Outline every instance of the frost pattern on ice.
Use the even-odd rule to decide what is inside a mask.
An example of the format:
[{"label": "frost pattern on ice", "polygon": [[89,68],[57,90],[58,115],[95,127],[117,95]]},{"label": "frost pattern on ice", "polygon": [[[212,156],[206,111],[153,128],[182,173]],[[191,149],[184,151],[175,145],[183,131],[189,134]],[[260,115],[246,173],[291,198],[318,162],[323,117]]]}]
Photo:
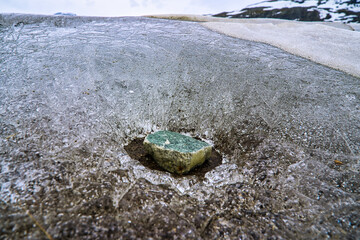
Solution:
[{"label": "frost pattern on ice", "polygon": [[[78,228],[95,226],[99,229],[112,229],[106,223],[106,217],[119,228],[120,233],[143,227],[139,219],[136,226],[124,225],[141,217],[151,217],[159,206],[167,211],[163,216],[172,216],[177,226],[186,228],[177,232],[181,236],[191,230],[198,240],[203,232],[217,239],[224,230],[233,239],[241,231],[251,229],[260,236],[277,236],[290,239],[309,227],[299,217],[307,218],[317,229],[309,231],[308,237],[326,227],[338,236],[343,236],[336,222],[341,220],[349,234],[359,234],[348,223],[360,218],[352,211],[359,208],[359,116],[360,95],[357,78],[292,55],[268,45],[228,37],[209,30],[195,23],[138,18],[103,19],[99,18],[67,18],[1,15],[0,130],[0,158],[1,210],[9,214],[21,204],[36,213],[41,212],[45,225],[51,233],[61,239],[69,224]],[[176,178],[168,173],[147,169],[125,153],[123,146],[136,137],[144,136],[150,132],[165,129],[172,130],[207,139],[224,155],[224,163],[205,175],[204,179],[191,176]],[[275,222],[284,229],[288,221],[295,233],[277,230],[269,224]],[[235,220],[245,216],[248,222],[243,227]],[[23,233],[11,231],[14,222],[9,222],[7,235]],[[28,233],[27,238],[40,238],[33,229]],[[334,165],[334,160],[342,161],[343,166]],[[327,225],[320,223],[322,219],[330,219]],[[137,201],[141,202],[140,206],[130,204]],[[85,229],[93,234],[102,233]]]}]

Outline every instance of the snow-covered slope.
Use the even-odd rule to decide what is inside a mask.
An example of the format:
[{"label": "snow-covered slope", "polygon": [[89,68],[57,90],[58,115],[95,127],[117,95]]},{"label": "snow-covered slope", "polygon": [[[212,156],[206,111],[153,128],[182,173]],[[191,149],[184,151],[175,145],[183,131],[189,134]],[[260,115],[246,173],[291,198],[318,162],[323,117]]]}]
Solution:
[{"label": "snow-covered slope", "polygon": [[242,10],[230,12],[224,12],[214,15],[217,17],[240,18],[277,18],[293,20],[308,21],[338,21],[347,23],[354,22],[360,23],[360,0],[268,0],[270,1],[265,1],[255,4],[250,5]]}]

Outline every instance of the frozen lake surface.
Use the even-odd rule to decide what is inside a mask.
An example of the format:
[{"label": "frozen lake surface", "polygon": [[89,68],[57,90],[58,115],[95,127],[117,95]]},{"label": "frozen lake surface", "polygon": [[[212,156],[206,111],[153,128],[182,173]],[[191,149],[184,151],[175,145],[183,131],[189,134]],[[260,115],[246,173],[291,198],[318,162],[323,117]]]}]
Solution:
[{"label": "frozen lake surface", "polygon": [[[360,79],[291,54],[270,45],[229,37],[210,30],[197,23],[133,17],[119,18],[13,15],[2,14],[0,18],[0,157],[1,166],[0,221],[3,237],[11,239],[46,239],[45,231],[54,239],[178,238],[183,239],[325,239],[329,238],[356,239],[360,237],[360,86]],[[180,132],[209,141],[223,156],[223,163],[202,177],[194,176],[175,177],[168,173],[149,169],[136,160],[129,157],[123,147],[135,138],[142,137],[156,130],[170,130]],[[44,232],[30,216],[43,226]]]}]

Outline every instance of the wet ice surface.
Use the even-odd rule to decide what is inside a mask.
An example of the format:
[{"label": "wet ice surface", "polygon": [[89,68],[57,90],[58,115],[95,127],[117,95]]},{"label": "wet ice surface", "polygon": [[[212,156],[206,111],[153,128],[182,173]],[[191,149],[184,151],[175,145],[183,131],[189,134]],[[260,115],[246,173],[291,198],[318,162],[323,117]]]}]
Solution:
[{"label": "wet ice surface", "polygon": [[[112,18],[48,17],[1,15],[0,20],[0,107],[0,153],[1,169],[0,222],[4,238],[46,239],[45,235],[27,214],[27,209],[54,239],[81,239],[148,238],[219,239],[240,238],[247,239],[342,238],[355,239],[360,237],[360,183],[359,176],[360,98],[359,79],[292,55],[268,45],[232,38],[210,31],[195,23],[141,18]],[[130,140],[160,129],[177,131],[212,142],[217,150],[224,154],[223,163],[200,179],[195,176],[174,177],[168,173],[149,169],[129,157],[123,148]]]}]

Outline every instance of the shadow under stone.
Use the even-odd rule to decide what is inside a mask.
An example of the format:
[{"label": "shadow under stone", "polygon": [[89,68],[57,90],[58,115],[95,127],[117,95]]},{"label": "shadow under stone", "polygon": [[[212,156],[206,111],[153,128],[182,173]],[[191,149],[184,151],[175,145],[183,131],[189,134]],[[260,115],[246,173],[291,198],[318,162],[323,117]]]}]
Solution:
[{"label": "shadow under stone", "polygon": [[[166,172],[168,172],[159,166],[156,162],[146,151],[143,145],[144,138],[137,138],[133,140],[128,144],[124,148],[125,150],[131,158],[137,160],[144,166],[152,170],[156,170]],[[189,172],[181,175],[175,173],[171,173],[174,177],[195,176],[200,178],[204,178],[205,174],[218,166],[222,164],[222,156],[213,148],[210,158],[205,161],[202,165],[196,167]]]}]

